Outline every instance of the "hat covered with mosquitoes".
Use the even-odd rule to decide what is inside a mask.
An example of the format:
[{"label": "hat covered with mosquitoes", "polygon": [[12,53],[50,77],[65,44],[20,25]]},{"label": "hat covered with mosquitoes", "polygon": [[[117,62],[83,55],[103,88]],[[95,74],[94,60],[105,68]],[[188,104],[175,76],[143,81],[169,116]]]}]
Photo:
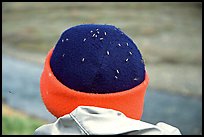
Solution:
[{"label": "hat covered with mosquitoes", "polygon": [[67,29],[62,33],[55,46],[49,51],[45,60],[44,68],[40,80],[40,85],[41,97],[47,109],[57,118],[69,113],[79,106],[93,106],[107,108],[117,110],[122,112],[127,116],[134,119],[141,119],[143,108],[145,92],[148,85],[149,80],[141,54],[136,44],[126,34],[116,27],[112,25],[92,24],[82,24]]}]

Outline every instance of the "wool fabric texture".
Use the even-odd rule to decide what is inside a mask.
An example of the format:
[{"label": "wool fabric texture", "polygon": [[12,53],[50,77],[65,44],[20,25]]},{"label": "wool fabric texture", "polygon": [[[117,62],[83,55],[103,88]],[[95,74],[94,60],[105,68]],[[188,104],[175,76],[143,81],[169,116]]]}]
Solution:
[{"label": "wool fabric texture", "polygon": [[145,92],[148,85],[149,79],[147,72],[145,70],[145,65],[139,50],[136,45],[124,32],[112,25],[86,24],[75,26],[64,31],[60,37],[55,47],[50,50],[47,55],[43,71],[41,76],[40,83],[41,96],[46,107],[52,114],[58,118],[73,111],[76,108],[81,105],[86,106],[93,106],[114,109],[122,112],[127,116],[131,118],[138,119],[142,116]]},{"label": "wool fabric texture", "polygon": [[112,25],[88,24],[84,24],[69,28],[63,32],[56,45],[53,52],[50,63],[52,71],[56,77],[61,83],[70,88],[81,92],[98,93],[109,93],[118,92],[122,91],[127,90],[136,86],[143,82],[145,77],[145,69],[144,62],[142,58],[141,54],[136,45],[126,34],[119,29]]},{"label": "wool fabric texture", "polygon": [[48,54],[46,58],[44,68],[41,77],[40,82],[41,96],[46,107],[52,114],[58,118],[65,115],[70,113],[79,106],[92,106],[113,109],[119,111],[125,114],[127,117],[139,120],[141,119],[143,111],[144,98],[146,89],[148,85],[149,79],[147,74],[146,72],[145,79],[142,83],[135,87],[131,89],[120,92],[101,94],[81,92],[71,89],[68,87],[64,85],[58,80],[57,79],[53,73],[50,66],[50,60],[53,50],[54,49],[51,49]]}]

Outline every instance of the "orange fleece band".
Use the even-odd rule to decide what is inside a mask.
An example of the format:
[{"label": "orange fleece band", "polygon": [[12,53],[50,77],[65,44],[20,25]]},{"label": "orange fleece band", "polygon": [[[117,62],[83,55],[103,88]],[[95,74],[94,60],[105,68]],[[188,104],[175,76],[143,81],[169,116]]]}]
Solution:
[{"label": "orange fleece band", "polygon": [[51,69],[50,64],[50,59],[53,51],[53,47],[49,52],[46,58],[44,66],[44,69],[41,76],[40,83],[41,96],[44,103],[46,107],[52,114],[58,118],[73,111],[73,110],[79,106],[92,106],[112,109],[117,110],[125,114],[127,117],[135,119],[140,120],[142,116],[143,110],[144,99],[147,86],[148,86],[149,79],[147,73],[145,75],[145,80],[139,85],[131,89],[119,92],[103,94],[90,93],[80,92],[69,88],[62,84],[54,75]]}]

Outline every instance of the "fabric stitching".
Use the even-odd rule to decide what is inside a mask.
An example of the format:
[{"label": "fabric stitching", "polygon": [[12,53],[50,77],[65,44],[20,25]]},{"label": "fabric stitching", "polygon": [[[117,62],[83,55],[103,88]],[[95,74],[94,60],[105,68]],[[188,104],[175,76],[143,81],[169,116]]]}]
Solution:
[{"label": "fabric stitching", "polygon": [[95,80],[96,76],[97,75],[100,70],[102,66],[104,61],[105,55],[103,55],[100,66],[99,67],[97,71],[96,70],[96,75],[94,77],[93,81],[92,82],[92,86],[93,84],[93,83]]}]

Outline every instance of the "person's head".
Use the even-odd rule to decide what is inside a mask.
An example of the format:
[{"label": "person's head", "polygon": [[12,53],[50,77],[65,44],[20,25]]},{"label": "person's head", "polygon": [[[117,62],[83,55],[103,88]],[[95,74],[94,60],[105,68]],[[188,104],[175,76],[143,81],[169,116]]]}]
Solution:
[{"label": "person's head", "polygon": [[90,24],[85,24],[72,27],[64,31],[60,37],[55,47],[50,50],[46,58],[43,72],[41,76],[40,85],[42,98],[48,110],[57,117],[60,117],[69,113],[79,106],[93,106],[114,109],[122,112],[128,117],[136,119],[140,119],[142,115],[145,92],[148,85],[149,80],[141,54],[136,45],[124,32],[112,25]]}]

